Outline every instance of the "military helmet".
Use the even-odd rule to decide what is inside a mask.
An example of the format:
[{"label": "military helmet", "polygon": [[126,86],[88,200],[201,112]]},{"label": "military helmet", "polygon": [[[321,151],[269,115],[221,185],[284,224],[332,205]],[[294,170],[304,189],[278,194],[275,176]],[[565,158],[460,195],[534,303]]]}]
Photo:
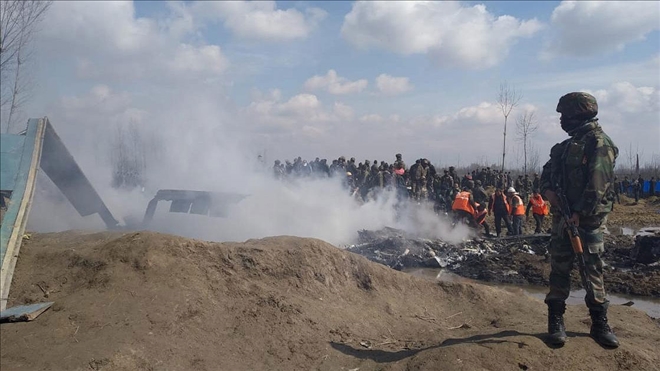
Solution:
[{"label": "military helmet", "polygon": [[275,160],[275,164],[278,165],[280,164],[280,160]]},{"label": "military helmet", "polygon": [[394,156],[398,159],[401,159],[402,155],[399,153],[398,153]]},{"label": "military helmet", "polygon": [[481,180],[476,180],[475,183],[477,186],[481,186],[482,184]]},{"label": "military helmet", "polygon": [[595,117],[598,112],[598,106],[596,98],[591,94],[583,92],[573,92],[565,95],[560,98],[557,106],[556,111],[568,118],[574,118],[572,117],[587,119]]},{"label": "military helmet", "polygon": [[455,169],[455,167],[454,166],[450,166],[449,169],[451,171]]}]

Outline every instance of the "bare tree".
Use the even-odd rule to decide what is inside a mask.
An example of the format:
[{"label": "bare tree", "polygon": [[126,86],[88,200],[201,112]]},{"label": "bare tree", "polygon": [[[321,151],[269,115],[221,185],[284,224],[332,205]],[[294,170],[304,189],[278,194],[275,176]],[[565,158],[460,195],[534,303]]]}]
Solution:
[{"label": "bare tree", "polygon": [[7,133],[11,130],[18,109],[24,101],[28,89],[23,78],[25,64],[31,55],[28,48],[36,29],[37,25],[50,5],[52,1],[26,0],[1,0],[0,5],[0,79],[4,82],[0,97],[0,109],[4,110],[9,109],[6,117]]},{"label": "bare tree", "polygon": [[517,140],[523,143],[524,170],[524,174],[527,174],[527,169],[528,161],[527,157],[528,151],[528,142],[530,138],[538,129],[538,124],[535,119],[533,111],[526,111],[518,117],[516,124],[516,128]]},{"label": "bare tree", "polygon": [[638,173],[635,175],[639,176],[639,169],[637,169],[637,164],[643,162],[644,151],[639,149],[639,145],[634,149],[631,142],[628,147],[623,153],[623,166],[622,170],[626,173],[632,176],[634,173]]},{"label": "bare tree", "polygon": [[533,143],[529,143],[527,150],[529,154],[527,160],[527,165],[529,170],[535,172],[539,172],[541,165],[541,161],[540,154],[539,150],[535,147]]},{"label": "bare tree", "polygon": [[145,143],[141,132],[133,120],[127,126],[119,125],[116,129],[114,141],[111,151],[111,158],[113,170],[112,179],[112,187],[117,188],[130,190],[136,187],[142,187],[145,183],[146,162]]},{"label": "bare tree", "polygon": [[514,89],[516,87],[510,86],[505,82],[500,84],[498,96],[498,103],[501,111],[504,117],[503,146],[502,167],[502,172],[505,166],[506,144],[506,131],[508,118],[511,112],[518,104],[522,98],[522,94],[521,94]]}]

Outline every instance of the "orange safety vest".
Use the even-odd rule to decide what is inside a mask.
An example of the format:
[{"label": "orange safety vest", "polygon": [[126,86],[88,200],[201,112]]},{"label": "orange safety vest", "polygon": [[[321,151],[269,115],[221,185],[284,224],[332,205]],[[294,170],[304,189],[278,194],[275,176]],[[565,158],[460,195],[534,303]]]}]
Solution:
[{"label": "orange safety vest", "polygon": [[525,207],[520,196],[516,195],[513,195],[512,200],[512,202],[514,198],[517,198],[519,202],[518,204],[513,211],[513,215],[515,216],[520,215],[524,215],[525,213]]},{"label": "orange safety vest", "polygon": [[475,211],[475,219],[478,224],[483,224],[485,220],[487,214],[487,210],[484,208],[483,210],[479,211]]},{"label": "orange safety vest", "polygon": [[529,200],[532,204],[532,210],[533,214],[540,215],[548,215],[548,208],[545,202],[541,196],[539,195],[538,197],[534,196]]},{"label": "orange safety vest", "polygon": [[452,210],[463,210],[473,215],[474,215],[474,210],[472,206],[471,206],[469,202],[470,194],[469,192],[462,191],[457,194],[454,201],[452,206]]}]

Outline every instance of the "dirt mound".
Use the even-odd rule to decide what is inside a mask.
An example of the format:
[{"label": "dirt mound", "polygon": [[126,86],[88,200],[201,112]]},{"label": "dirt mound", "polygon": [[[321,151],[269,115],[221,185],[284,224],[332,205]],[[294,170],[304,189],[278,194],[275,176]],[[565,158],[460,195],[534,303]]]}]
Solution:
[{"label": "dirt mound", "polygon": [[521,370],[554,369],[587,370],[658,370],[660,337],[659,325],[639,310],[615,305],[611,311],[611,323],[623,343],[618,350],[603,350],[588,337],[589,320],[584,307],[569,307],[567,321],[571,339],[563,349],[551,349],[541,341],[545,330],[545,304],[520,294],[478,285],[432,282],[388,268],[318,240],[289,237],[275,237],[241,243],[212,243],[147,232],[89,234],[70,232],[53,234],[36,234],[24,244],[16,269],[9,306],[52,299],[56,304],[34,322],[1,325],[0,362],[2,370],[352,370]]}]

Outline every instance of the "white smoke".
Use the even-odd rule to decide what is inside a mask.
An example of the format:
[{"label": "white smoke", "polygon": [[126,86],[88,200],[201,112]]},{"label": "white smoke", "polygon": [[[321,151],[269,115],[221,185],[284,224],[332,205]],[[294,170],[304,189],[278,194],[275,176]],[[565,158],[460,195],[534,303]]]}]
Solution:
[{"label": "white smoke", "polygon": [[[217,99],[218,92],[198,89],[175,95],[163,94],[163,99],[133,107],[142,113],[130,119],[138,123],[145,137],[158,138],[160,148],[147,165],[147,184],[144,190],[121,191],[111,187],[111,163],[106,155],[117,118],[90,126],[85,117],[59,121],[57,117],[51,117],[51,122],[113,214],[123,224],[134,224],[142,220],[148,203],[158,189],[182,189],[203,191],[240,193],[249,196],[229,208],[226,218],[220,218],[167,212],[168,202],[161,202],[149,229],[213,241],[235,241],[277,235],[289,235],[318,238],[337,245],[351,243],[361,229],[374,230],[389,226],[427,237],[458,241],[468,235],[465,229],[453,229],[427,206],[411,205],[396,212],[394,194],[385,194],[377,200],[361,204],[354,200],[338,179],[308,179],[290,182],[279,181],[273,178],[270,168],[273,159],[264,167],[255,166],[260,143],[235,128],[250,125],[225,100]],[[98,216],[78,217],[69,206],[63,206],[61,197],[54,202],[42,192],[36,199],[29,226],[32,231],[50,231],[81,228],[89,229],[93,223],[100,230],[103,226]],[[319,152],[318,157],[329,157]]]}]

